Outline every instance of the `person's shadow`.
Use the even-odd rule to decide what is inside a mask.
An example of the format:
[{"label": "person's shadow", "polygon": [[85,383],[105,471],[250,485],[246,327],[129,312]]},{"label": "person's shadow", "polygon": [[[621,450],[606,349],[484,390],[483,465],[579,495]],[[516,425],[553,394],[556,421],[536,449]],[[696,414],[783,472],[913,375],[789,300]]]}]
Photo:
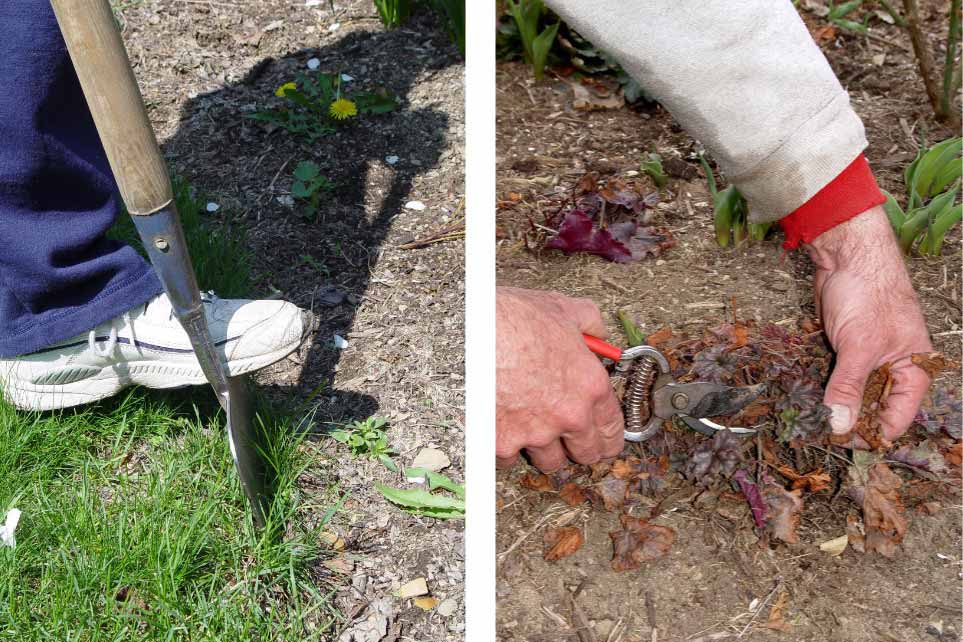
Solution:
[{"label": "person's shadow", "polygon": [[[252,298],[280,291],[280,296],[314,312],[318,325],[308,348],[291,360],[301,362],[298,376],[289,376],[283,366],[269,372],[282,380],[265,391],[274,401],[302,401],[310,394],[324,402],[313,404],[315,425],[365,418],[378,411],[377,400],[370,396],[331,388],[341,352],[334,344],[333,336],[349,337],[359,304],[371,281],[393,219],[403,210],[415,177],[438,166],[449,125],[447,115],[432,108],[412,108],[408,96],[417,81],[459,61],[457,51],[430,15],[418,15],[399,29],[351,32],[333,44],[319,49],[304,49],[277,59],[267,58],[252,67],[238,83],[190,99],[181,111],[178,131],[161,145],[176,172],[202,192],[225,197],[233,214],[245,231],[255,279]],[[282,129],[273,129],[245,116],[279,102],[273,99],[277,87],[308,71],[307,62],[314,57],[320,62],[316,71],[351,75],[344,85],[349,91],[386,89],[398,99],[397,110],[384,114],[359,116],[313,144]],[[336,187],[321,197],[317,222],[284,203],[296,164],[309,159]],[[330,304],[345,294],[343,302]]]}]

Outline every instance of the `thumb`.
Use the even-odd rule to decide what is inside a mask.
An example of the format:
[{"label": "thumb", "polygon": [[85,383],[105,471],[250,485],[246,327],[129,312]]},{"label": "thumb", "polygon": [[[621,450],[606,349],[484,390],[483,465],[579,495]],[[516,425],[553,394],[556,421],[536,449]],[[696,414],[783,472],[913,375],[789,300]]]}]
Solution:
[{"label": "thumb", "polygon": [[875,365],[869,354],[844,349],[838,353],[835,367],[830,377],[823,401],[831,410],[830,423],[834,434],[845,434],[851,431],[855,425],[860,412],[865,384]]},{"label": "thumb", "polygon": [[606,328],[599,308],[592,300],[585,298],[566,298],[563,303],[566,314],[575,322],[581,332],[603,339],[608,336],[608,332]]}]

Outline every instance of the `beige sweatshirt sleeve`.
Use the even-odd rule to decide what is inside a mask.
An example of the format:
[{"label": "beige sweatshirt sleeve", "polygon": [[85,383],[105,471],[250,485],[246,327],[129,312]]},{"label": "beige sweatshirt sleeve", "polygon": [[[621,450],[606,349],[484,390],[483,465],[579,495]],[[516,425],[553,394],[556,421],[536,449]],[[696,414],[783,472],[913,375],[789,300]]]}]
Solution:
[{"label": "beige sweatshirt sleeve", "polygon": [[867,145],[862,123],[851,107],[847,95],[789,0],[547,0],[548,5],[590,42],[609,53],[696,138],[707,147],[727,177],[747,197],[753,222],[778,220],[806,202],[850,164]]}]

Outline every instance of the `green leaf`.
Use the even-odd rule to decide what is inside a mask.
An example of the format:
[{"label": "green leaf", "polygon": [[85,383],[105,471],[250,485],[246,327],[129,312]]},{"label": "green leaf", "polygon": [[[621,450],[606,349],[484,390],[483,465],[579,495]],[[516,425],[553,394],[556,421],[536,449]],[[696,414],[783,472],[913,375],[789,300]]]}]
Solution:
[{"label": "green leaf", "polygon": [[448,477],[439,473],[430,471],[426,471],[428,484],[431,490],[443,489],[454,493],[457,498],[465,500],[465,485],[457,484]]},{"label": "green leaf", "polygon": [[336,430],[329,433],[329,435],[337,441],[343,443],[347,443],[350,436],[350,432],[343,430]]},{"label": "green leaf", "polygon": [[841,19],[837,19],[832,21],[834,24],[843,29],[860,33],[864,35],[868,33],[868,29],[867,25],[854,21]]},{"label": "green leaf", "polygon": [[661,162],[661,156],[656,153],[650,153],[647,160],[641,161],[641,170],[645,173],[655,182],[656,186],[660,189],[666,185],[668,178],[665,174]]},{"label": "green leaf", "polygon": [[617,314],[622,326],[627,339],[627,343],[631,348],[645,344],[645,334],[639,328],[630,316],[624,310],[619,310]]},{"label": "green leaf", "polygon": [[549,53],[555,40],[561,22],[556,22],[555,24],[545,28],[535,39],[532,45],[532,64],[536,80],[541,80]]},{"label": "green leaf", "polygon": [[893,196],[885,190],[881,190],[886,197],[886,202],[882,205],[894,230],[898,234],[900,229],[905,221],[905,214]]},{"label": "green leaf", "polygon": [[958,137],[945,140],[933,146],[921,158],[914,174],[915,189],[924,200],[938,193],[933,187],[934,180],[946,167],[949,163],[960,162],[956,160],[963,151],[963,138]]},{"label": "green leaf", "polygon": [[703,167],[708,183],[710,194],[715,202],[717,196],[718,190],[717,184],[712,170],[705,158],[704,154],[700,153],[699,158],[700,162]]},{"label": "green leaf", "polygon": [[838,5],[836,5],[831,7],[828,17],[832,22],[847,15],[861,6],[863,0],[851,0]]},{"label": "green leaf", "polygon": [[380,484],[375,484],[376,488],[386,499],[407,509],[422,511],[433,509],[436,514],[433,516],[459,517],[464,515],[465,503],[462,499],[433,494],[421,489],[402,489],[390,487]]},{"label": "green leaf", "polygon": [[392,458],[386,454],[379,454],[377,458],[388,470],[395,473],[399,472],[399,468]]},{"label": "green leaf", "polygon": [[314,162],[308,161],[299,162],[294,171],[294,176],[304,182],[308,182],[320,175],[319,167]]},{"label": "green leaf", "polygon": [[292,185],[291,191],[291,195],[296,198],[307,198],[312,195],[314,190],[311,189],[306,185],[300,181],[295,181]]},{"label": "green leaf", "polygon": [[396,98],[392,95],[387,93],[383,94],[371,92],[366,92],[353,95],[352,99],[356,104],[359,113],[374,114],[381,114],[390,112],[397,108],[398,104]]},{"label": "green leaf", "polygon": [[763,241],[771,228],[771,223],[748,223],[747,227],[748,229],[749,238],[754,241]]}]

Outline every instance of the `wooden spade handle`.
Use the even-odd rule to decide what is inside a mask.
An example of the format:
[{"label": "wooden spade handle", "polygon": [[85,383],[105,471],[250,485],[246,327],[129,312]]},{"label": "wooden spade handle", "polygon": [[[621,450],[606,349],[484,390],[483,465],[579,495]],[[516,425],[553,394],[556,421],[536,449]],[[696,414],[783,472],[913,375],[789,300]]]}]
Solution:
[{"label": "wooden spade handle", "polygon": [[124,46],[113,16],[108,0],[50,0],[64,39],[124,202],[131,215],[148,215],[166,206],[173,198],[168,172],[151,126]]}]

